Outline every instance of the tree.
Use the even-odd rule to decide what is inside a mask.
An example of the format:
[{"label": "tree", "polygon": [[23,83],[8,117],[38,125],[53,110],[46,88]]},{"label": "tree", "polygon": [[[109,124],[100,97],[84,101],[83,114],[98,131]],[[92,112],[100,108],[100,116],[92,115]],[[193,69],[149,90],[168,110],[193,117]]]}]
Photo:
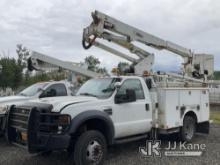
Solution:
[{"label": "tree", "polygon": [[123,73],[124,75],[125,70],[129,69],[130,66],[129,63],[125,62],[119,62],[117,67],[118,69],[118,73],[122,75]]},{"label": "tree", "polygon": [[214,74],[214,80],[220,80],[220,71],[215,71]]},{"label": "tree", "polygon": [[88,70],[89,70],[99,73],[104,74],[108,74],[107,69],[104,67],[100,67],[100,63],[99,59],[91,55],[92,56],[89,56],[84,59],[84,63],[88,66]]},{"label": "tree", "polygon": [[18,65],[17,61],[14,58],[4,57],[0,59],[0,65],[2,65],[2,71],[0,75],[0,86],[4,88],[9,87],[15,89],[21,84],[22,80],[22,72],[23,68],[19,65]]},{"label": "tree", "polygon": [[30,51],[25,47],[21,44],[18,44],[17,47],[16,51],[18,56],[18,61],[17,59],[18,65],[20,65],[24,67],[26,66],[27,57],[30,55]]}]

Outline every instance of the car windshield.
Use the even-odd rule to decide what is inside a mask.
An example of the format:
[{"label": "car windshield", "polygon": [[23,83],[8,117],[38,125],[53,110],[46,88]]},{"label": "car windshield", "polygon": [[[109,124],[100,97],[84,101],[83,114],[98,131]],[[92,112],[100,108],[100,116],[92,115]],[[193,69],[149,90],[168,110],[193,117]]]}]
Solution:
[{"label": "car windshield", "polygon": [[83,85],[82,86],[79,90],[76,95],[82,95],[95,97],[102,98],[107,98],[111,96],[114,91],[114,83],[121,80],[118,78],[104,78],[100,79],[93,79],[89,80]]},{"label": "car windshield", "polygon": [[44,88],[48,83],[38,83],[33,85],[32,85],[20,92],[18,95],[23,96],[30,96],[28,97],[32,96],[35,96],[39,91],[39,90]]}]

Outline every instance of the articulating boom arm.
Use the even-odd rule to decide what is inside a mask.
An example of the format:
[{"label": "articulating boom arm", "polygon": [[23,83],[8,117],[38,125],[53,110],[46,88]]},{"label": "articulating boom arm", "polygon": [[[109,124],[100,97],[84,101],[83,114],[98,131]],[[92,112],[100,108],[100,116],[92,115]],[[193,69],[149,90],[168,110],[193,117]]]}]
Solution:
[{"label": "articulating boom arm", "polygon": [[66,62],[49,56],[39,53],[35,51],[31,51],[30,56],[28,59],[28,68],[31,72],[33,70],[44,71],[53,70],[57,70],[60,68],[70,71],[76,74],[82,75],[89,78],[94,78],[99,77],[104,75],[94,72],[93,72],[77,65],[76,63]]},{"label": "articulating boom arm", "polygon": [[[197,71],[199,75],[200,74],[204,74],[204,70],[199,69],[197,68],[196,70],[193,68],[195,64],[201,65],[201,61],[194,61],[194,55],[190,50],[169,41],[164,40],[158,37],[152,35],[136,28],[126,24],[109,16],[98,11],[92,12],[93,22],[88,27],[84,29],[83,34],[83,48],[87,49],[94,45],[112,53],[128,60],[138,65],[141,61],[143,63],[135,69],[139,69],[143,70],[142,68],[145,64],[145,70],[150,68],[153,64],[154,60],[153,54],[146,51],[139,47],[135,46],[132,42],[138,42],[157,49],[160,50],[167,50],[181,56],[184,60],[184,70],[188,76],[192,76],[193,71]],[[96,38],[100,38],[105,40],[110,41],[122,47],[128,49],[132,53],[138,56],[140,60],[136,60],[122,53],[96,41],[95,40]]]}]

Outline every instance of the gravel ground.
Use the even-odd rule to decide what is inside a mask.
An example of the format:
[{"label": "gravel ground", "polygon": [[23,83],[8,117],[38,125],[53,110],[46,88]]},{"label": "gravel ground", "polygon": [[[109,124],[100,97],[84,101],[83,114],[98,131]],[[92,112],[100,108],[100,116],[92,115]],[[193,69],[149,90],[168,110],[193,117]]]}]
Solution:
[{"label": "gravel ground", "polygon": [[[211,165],[215,165],[220,164],[220,125],[212,124],[209,136],[200,134],[196,135],[193,141],[193,144],[206,144],[206,149],[201,157],[167,157],[163,156],[163,154],[161,158],[144,158],[140,156],[139,149],[140,146],[145,147],[145,141],[143,140],[135,142],[124,144],[114,146],[109,149],[106,162],[104,163],[107,165],[121,165],[128,164],[134,165],[146,164],[150,165],[153,164],[157,164],[188,165],[192,164],[197,165],[204,165],[206,164]],[[24,150],[8,144],[6,142],[2,137],[0,140],[0,165],[60,165],[67,165],[72,164],[70,156],[65,152],[55,152],[48,156],[36,155],[30,155]],[[162,137],[162,144],[161,146],[163,152],[165,147],[168,145],[168,139],[174,141],[176,136],[169,136],[167,137]]]}]

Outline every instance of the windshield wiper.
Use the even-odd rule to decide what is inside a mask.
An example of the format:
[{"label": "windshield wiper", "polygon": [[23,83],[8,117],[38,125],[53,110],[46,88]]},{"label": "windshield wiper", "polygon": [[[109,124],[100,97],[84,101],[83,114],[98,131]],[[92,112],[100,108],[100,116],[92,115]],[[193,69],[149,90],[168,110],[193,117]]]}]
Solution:
[{"label": "windshield wiper", "polygon": [[97,97],[99,96],[89,93],[84,92],[86,93],[81,93],[78,95],[83,95],[88,96]]}]

